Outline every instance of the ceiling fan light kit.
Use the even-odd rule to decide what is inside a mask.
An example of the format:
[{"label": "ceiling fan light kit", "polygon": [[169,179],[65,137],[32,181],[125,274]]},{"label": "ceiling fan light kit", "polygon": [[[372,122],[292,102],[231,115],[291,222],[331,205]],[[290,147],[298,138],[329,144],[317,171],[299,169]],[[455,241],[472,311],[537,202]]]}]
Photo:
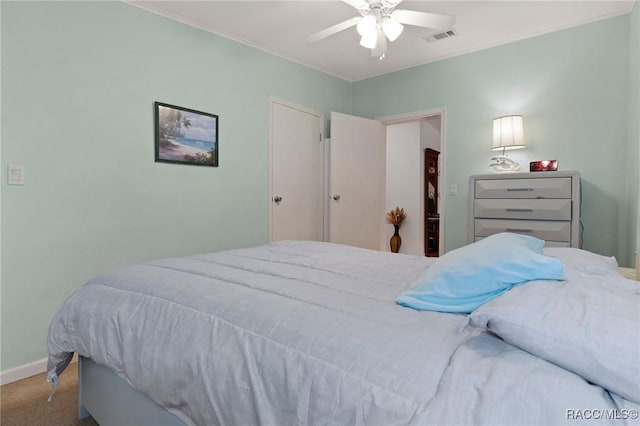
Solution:
[{"label": "ceiling fan light kit", "polygon": [[372,33],[375,33],[377,25],[376,18],[374,15],[368,15],[361,18],[358,23],[356,28],[358,33],[363,37]]},{"label": "ceiling fan light kit", "polygon": [[361,36],[360,45],[371,50],[371,54],[381,60],[387,55],[387,40],[393,42],[400,36],[404,28],[403,24],[433,29],[450,29],[456,19],[452,16],[408,10],[394,9],[403,0],[341,0],[356,9],[362,16],[349,19],[332,26],[310,36],[307,40],[314,42],[321,40],[356,25],[357,33]]},{"label": "ceiling fan light kit", "polygon": [[400,35],[404,29],[403,25],[398,22],[387,16],[382,19],[382,28],[387,38],[392,42],[396,40]]},{"label": "ceiling fan light kit", "polygon": [[377,33],[369,33],[371,34],[364,35],[361,37],[360,44],[361,46],[369,49],[373,49],[376,47],[377,41]]}]

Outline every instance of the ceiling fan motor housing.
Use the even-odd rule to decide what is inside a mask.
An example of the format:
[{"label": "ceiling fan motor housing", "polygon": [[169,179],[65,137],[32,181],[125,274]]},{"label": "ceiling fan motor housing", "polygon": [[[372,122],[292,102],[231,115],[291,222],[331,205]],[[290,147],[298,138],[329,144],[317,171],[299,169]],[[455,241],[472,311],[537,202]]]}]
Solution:
[{"label": "ceiling fan motor housing", "polygon": [[395,11],[395,7],[403,0],[342,0],[357,9],[362,17],[354,17],[325,29],[309,37],[309,41],[317,41],[356,25],[361,38],[360,45],[371,50],[372,55],[382,59],[386,56],[387,40],[393,42],[399,37],[403,30],[403,24],[428,28],[449,29],[455,20],[453,16],[399,9]]}]

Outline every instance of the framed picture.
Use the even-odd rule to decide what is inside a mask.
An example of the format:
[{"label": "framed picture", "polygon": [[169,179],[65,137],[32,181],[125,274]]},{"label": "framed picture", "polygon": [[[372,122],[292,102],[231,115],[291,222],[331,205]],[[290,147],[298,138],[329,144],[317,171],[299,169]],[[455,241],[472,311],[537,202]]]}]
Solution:
[{"label": "framed picture", "polygon": [[218,167],[218,158],[219,146],[218,129],[219,119],[216,115],[158,102],[155,102],[155,162],[162,162],[215,167]]}]

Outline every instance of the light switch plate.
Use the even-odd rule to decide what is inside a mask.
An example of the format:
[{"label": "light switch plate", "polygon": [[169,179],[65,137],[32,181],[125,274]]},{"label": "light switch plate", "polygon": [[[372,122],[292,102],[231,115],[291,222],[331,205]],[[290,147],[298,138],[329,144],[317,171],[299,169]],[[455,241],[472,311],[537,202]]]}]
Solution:
[{"label": "light switch plate", "polygon": [[8,174],[7,183],[10,185],[24,185],[24,165],[8,164]]}]

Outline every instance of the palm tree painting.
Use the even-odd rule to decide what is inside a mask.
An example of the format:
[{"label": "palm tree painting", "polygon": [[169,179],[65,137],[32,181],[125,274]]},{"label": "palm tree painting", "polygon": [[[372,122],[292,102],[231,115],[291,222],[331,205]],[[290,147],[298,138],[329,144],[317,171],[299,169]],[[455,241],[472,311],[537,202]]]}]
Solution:
[{"label": "palm tree painting", "polygon": [[216,115],[158,102],[155,102],[155,162],[162,162],[218,167],[218,116]]}]

